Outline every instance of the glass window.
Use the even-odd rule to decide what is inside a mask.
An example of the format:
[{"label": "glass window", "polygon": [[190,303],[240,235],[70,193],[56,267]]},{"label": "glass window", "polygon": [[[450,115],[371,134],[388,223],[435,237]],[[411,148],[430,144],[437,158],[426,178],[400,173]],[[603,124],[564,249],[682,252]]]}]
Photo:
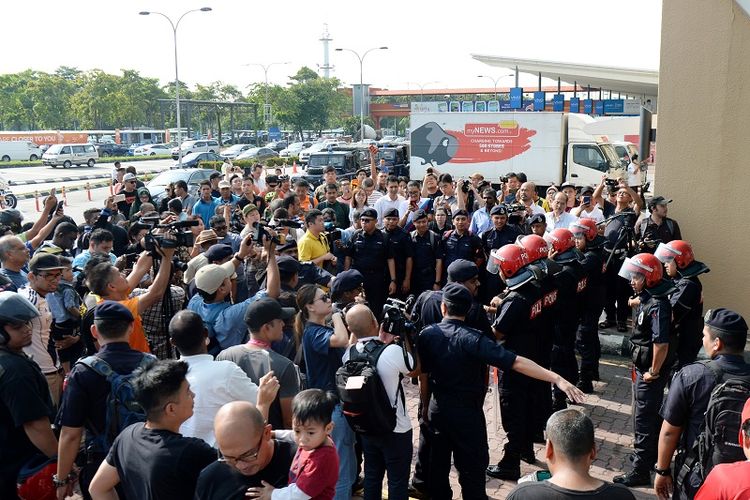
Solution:
[{"label": "glass window", "polygon": [[574,145],[573,150],[573,162],[580,165],[602,171],[607,171],[608,165],[601,153],[598,147],[589,145]]},{"label": "glass window", "polygon": [[71,149],[70,146],[64,146],[60,152],[60,154],[69,154],[71,153]]}]

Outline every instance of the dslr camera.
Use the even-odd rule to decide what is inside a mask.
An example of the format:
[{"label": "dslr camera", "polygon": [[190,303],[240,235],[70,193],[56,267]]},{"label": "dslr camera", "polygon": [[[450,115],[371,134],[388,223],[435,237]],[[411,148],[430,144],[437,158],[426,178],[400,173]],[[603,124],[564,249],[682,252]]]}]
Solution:
[{"label": "dslr camera", "polygon": [[301,222],[293,219],[276,219],[272,224],[265,220],[261,220],[253,224],[253,226],[257,231],[257,242],[262,245],[264,235],[277,245],[281,245],[281,241],[276,237],[272,237],[270,233],[264,228],[268,228],[276,231],[280,228],[284,227],[298,229],[303,227]]},{"label": "dslr camera", "polygon": [[407,316],[407,312],[412,308],[415,301],[415,297],[412,293],[405,302],[394,298],[388,298],[382,310],[382,325],[383,331],[392,335],[400,337],[410,344],[412,347],[416,345],[417,335],[416,325]]},{"label": "dslr camera", "polygon": [[[157,246],[164,248],[176,248],[180,246],[191,247],[194,245],[194,237],[192,232],[188,228],[199,225],[199,221],[193,220],[179,221],[161,225],[159,217],[148,217],[139,219],[139,223],[148,228],[148,232],[144,238],[144,244],[145,248],[154,257],[158,257],[156,250]],[[154,234],[154,229],[160,229],[164,232],[174,237],[174,239],[170,239],[164,238],[163,234]]]},{"label": "dslr camera", "polygon": [[334,241],[340,240],[342,235],[341,230],[337,228],[335,222],[324,222],[325,235],[328,241],[329,245],[333,244]]}]

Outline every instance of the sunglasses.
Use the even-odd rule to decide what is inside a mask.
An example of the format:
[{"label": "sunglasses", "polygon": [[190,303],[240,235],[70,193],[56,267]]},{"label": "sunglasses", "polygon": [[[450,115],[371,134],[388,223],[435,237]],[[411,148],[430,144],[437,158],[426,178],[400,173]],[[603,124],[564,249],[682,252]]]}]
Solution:
[{"label": "sunglasses", "polygon": [[319,300],[326,302],[330,301],[330,295],[327,293],[326,293],[321,296],[315,299],[316,301]]}]

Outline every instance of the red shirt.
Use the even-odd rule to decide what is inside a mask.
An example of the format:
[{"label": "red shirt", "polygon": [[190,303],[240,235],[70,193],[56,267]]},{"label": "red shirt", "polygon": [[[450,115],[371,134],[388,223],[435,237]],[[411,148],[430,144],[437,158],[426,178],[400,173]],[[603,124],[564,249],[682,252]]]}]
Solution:
[{"label": "red shirt", "polygon": [[695,500],[750,500],[750,461],[743,461],[727,464],[720,464],[713,468],[703,484],[695,496]]},{"label": "red shirt", "polygon": [[328,443],[313,450],[307,451],[298,448],[290,468],[289,477],[289,484],[294,484],[313,500],[332,500],[335,494],[335,487],[338,480],[339,462],[338,455],[332,442],[329,438]]}]

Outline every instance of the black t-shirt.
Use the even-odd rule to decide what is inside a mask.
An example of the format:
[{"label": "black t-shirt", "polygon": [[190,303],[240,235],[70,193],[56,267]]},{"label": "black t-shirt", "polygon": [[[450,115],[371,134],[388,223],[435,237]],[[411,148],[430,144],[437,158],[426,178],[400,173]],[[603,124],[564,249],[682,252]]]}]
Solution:
[{"label": "black t-shirt", "polygon": [[205,468],[201,473],[198,479],[195,498],[202,500],[244,500],[247,488],[261,486],[261,481],[265,481],[276,488],[282,488],[288,485],[289,470],[296,451],[296,446],[293,442],[278,440],[274,440],[274,453],[272,459],[266,467],[253,476],[244,475],[231,465],[217,461]]},{"label": "black t-shirt", "polygon": [[563,488],[547,481],[533,482],[523,483],[517,486],[508,496],[506,500],[562,500],[582,498],[596,500],[635,500],[635,496],[627,487],[617,484],[605,483],[595,490],[579,491]]},{"label": "black t-shirt", "polygon": [[167,430],[146,429],[144,423],[136,423],[126,428],[115,440],[106,461],[110,465],[116,468],[124,491],[128,498],[143,500],[170,499],[188,499],[194,496],[197,479],[201,470],[216,460],[218,452],[199,438],[189,438]]}]

